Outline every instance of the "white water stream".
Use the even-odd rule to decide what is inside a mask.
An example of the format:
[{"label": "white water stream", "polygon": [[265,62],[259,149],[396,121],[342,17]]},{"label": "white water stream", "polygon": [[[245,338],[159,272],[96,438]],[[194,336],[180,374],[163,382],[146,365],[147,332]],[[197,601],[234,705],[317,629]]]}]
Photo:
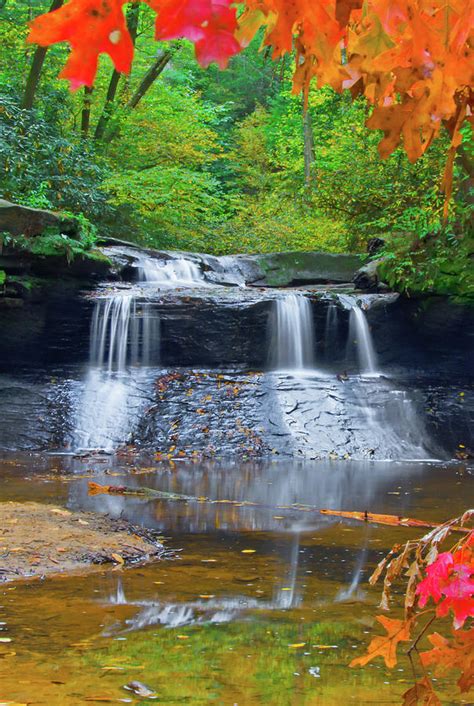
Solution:
[{"label": "white water stream", "polygon": [[311,303],[304,295],[292,293],[276,300],[274,306],[274,310],[272,314],[270,344],[270,366],[277,370],[293,370],[298,371],[315,369],[315,339]]},{"label": "white water stream", "polygon": [[145,384],[148,366],[158,363],[160,338],[159,320],[146,303],[140,305],[133,294],[126,292],[96,301],[91,323],[90,346],[90,363],[76,412],[74,443],[74,448],[85,449],[101,449],[112,451],[117,445],[126,441],[135,426],[139,410],[143,405],[143,394],[138,394],[141,386]]},{"label": "white water stream", "polygon": [[349,345],[355,345],[361,374],[366,375],[374,376],[379,374],[377,367],[377,358],[365,312],[357,306],[353,306],[350,314],[349,337]]},{"label": "white water stream", "polygon": [[141,281],[162,286],[192,286],[197,284],[201,286],[206,284],[199,266],[195,263],[184,258],[180,258],[173,260],[163,261],[148,257],[143,259],[139,267],[140,277]]}]

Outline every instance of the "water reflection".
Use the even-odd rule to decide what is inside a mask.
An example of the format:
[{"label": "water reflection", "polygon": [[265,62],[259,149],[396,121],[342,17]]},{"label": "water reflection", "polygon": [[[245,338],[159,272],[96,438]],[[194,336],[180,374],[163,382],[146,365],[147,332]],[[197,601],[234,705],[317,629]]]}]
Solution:
[{"label": "water reflection", "polygon": [[[383,463],[322,461],[317,463],[303,462],[283,463],[248,463],[241,465],[211,463],[196,465],[183,462],[171,469],[164,467],[160,472],[137,476],[130,472],[115,480],[108,475],[97,475],[96,479],[98,483],[125,485],[132,487],[146,486],[160,491],[197,497],[195,501],[158,500],[137,496],[110,495],[88,496],[86,484],[73,484],[70,493],[70,506],[106,512],[113,517],[125,517],[136,523],[171,533],[212,533],[216,531],[261,531],[298,532],[326,525],[333,521],[318,514],[317,509],[373,510],[375,502],[394,481],[393,465]],[[397,465],[397,478],[415,478],[424,468],[420,465]]]}]

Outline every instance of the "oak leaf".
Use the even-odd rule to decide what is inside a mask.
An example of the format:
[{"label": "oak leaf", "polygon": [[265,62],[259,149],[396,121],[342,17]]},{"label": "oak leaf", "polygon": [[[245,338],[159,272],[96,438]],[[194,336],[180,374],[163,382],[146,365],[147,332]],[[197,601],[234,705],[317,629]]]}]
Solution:
[{"label": "oak leaf", "polygon": [[441,702],[438,698],[433,689],[431,682],[428,677],[424,677],[421,681],[415,683],[414,686],[407,690],[403,695],[403,702],[402,706],[441,706]]},{"label": "oak leaf", "polygon": [[381,615],[375,617],[386,630],[387,635],[374,637],[370,643],[366,654],[351,661],[350,666],[364,666],[376,657],[383,657],[385,663],[388,668],[393,668],[397,663],[397,657],[396,653],[399,642],[409,641],[411,629],[414,619],[405,620],[393,619]]},{"label": "oak leaf", "polygon": [[458,682],[461,692],[468,692],[474,685],[474,627],[469,630],[459,630],[453,631],[453,639],[448,639],[435,632],[427,637],[433,646],[433,649],[420,653],[420,658],[424,667],[429,667],[434,665],[440,674],[449,669],[458,669],[462,672]]}]

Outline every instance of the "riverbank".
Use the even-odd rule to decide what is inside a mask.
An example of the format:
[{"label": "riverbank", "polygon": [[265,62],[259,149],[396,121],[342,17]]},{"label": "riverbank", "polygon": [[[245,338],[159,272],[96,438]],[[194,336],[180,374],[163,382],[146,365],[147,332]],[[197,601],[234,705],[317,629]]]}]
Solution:
[{"label": "riverbank", "polygon": [[156,538],[156,532],[136,527],[127,520],[114,519],[91,512],[71,512],[63,507],[33,502],[11,502],[0,503],[0,583],[25,579],[42,578],[47,575],[78,572],[109,564],[119,567],[158,559],[164,552],[164,547]]}]

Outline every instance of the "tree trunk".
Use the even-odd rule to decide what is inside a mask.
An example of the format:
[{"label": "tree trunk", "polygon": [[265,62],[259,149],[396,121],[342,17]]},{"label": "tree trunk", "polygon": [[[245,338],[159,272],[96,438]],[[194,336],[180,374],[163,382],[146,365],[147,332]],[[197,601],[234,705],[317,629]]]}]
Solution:
[{"label": "tree trunk", "polygon": [[[48,48],[48,47],[37,46],[37,47],[34,53],[21,105],[25,109],[30,110],[33,106],[35,96],[41,75],[42,69]],[[63,4],[63,0],[53,0],[49,11],[51,12],[60,8]]]},{"label": "tree trunk", "polygon": [[313,177],[312,170],[315,159],[314,144],[314,140],[311,115],[307,108],[303,106],[303,121],[304,143],[304,156],[305,178],[305,183],[307,187],[310,185]]},{"label": "tree trunk", "polygon": [[[114,111],[114,105],[117,91],[120,80],[122,74],[118,72],[114,69],[111,76],[106,96],[105,104],[95,130],[94,137],[95,140],[100,140],[103,138],[110,120]],[[132,3],[128,9],[127,14],[127,26],[134,46],[137,34],[140,6],[138,3]]]},{"label": "tree trunk", "polygon": [[127,105],[127,108],[131,110],[135,108],[157,78],[163,71],[169,62],[173,55],[173,51],[167,50],[157,56],[154,62],[148,70],[135,92],[132,96]]},{"label": "tree trunk", "polygon": [[81,132],[83,137],[86,138],[88,135],[90,125],[91,109],[93,88],[86,86],[84,87],[83,106],[81,116]]},{"label": "tree trunk", "polygon": [[[125,111],[132,111],[139,103],[158,77],[163,71],[171,59],[175,52],[174,50],[166,50],[158,55],[153,63],[148,70],[134,93],[125,106]],[[111,142],[118,132],[118,127],[116,124],[104,137],[104,142],[107,143]]]}]

